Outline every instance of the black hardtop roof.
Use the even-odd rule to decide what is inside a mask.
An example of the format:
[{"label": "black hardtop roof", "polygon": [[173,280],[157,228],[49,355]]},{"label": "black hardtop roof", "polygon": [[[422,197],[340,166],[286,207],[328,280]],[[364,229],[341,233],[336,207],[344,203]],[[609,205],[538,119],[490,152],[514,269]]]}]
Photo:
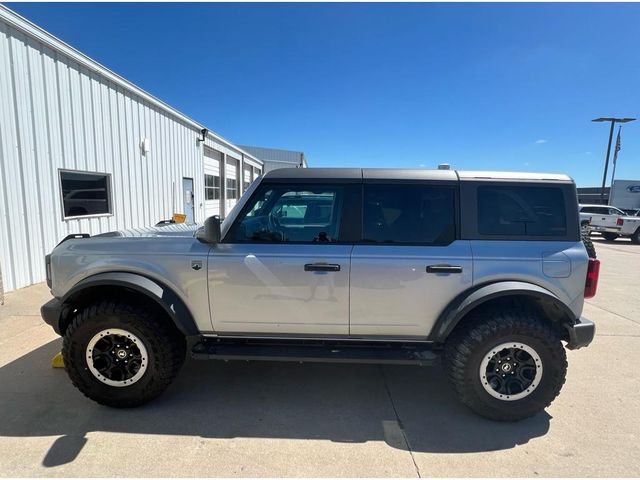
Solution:
[{"label": "black hardtop roof", "polygon": [[488,180],[504,181],[547,182],[574,183],[568,175],[560,174],[516,172],[470,171],[426,169],[344,168],[284,168],[270,171],[264,175],[264,180],[312,180],[316,181],[329,180],[404,180],[449,181]]}]

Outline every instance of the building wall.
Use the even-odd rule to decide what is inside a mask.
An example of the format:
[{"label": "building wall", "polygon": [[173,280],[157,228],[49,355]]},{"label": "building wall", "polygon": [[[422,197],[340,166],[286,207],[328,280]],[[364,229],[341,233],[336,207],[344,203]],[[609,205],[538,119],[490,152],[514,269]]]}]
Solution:
[{"label": "building wall", "polygon": [[271,148],[263,147],[242,145],[241,148],[255,156],[264,162],[264,173],[281,168],[307,168],[307,163],[304,152]]},{"label": "building wall", "polygon": [[[182,178],[194,179],[195,221],[201,223],[205,219],[203,147],[196,139],[200,136],[200,126],[115,74],[95,63],[0,5],[0,262],[5,292],[45,280],[44,257],[65,236],[72,233],[96,234],[101,232],[152,225],[183,210]],[[106,173],[111,175],[112,214],[91,217],[64,219],[59,169]],[[205,143],[237,158],[244,159],[243,151],[210,133]],[[261,161],[247,155],[247,162],[262,169]],[[149,139],[150,149],[146,154],[140,146],[143,138]]]}]

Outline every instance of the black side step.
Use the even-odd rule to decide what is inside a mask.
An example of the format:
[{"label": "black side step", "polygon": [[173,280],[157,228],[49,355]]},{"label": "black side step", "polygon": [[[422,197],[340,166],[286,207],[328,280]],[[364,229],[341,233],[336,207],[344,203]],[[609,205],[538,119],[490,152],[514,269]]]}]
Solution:
[{"label": "black side step", "polygon": [[220,339],[204,339],[192,348],[192,358],[198,359],[229,360],[253,360],[340,363],[385,364],[431,366],[439,363],[439,354],[427,348],[426,344],[388,344],[352,342],[340,342],[336,343],[322,342],[296,342],[244,341]]}]

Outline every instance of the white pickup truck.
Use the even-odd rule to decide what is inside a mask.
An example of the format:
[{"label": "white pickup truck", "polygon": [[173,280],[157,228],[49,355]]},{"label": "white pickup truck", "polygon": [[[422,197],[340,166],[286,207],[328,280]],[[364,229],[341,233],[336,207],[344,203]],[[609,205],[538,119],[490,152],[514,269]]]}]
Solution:
[{"label": "white pickup truck", "polygon": [[633,243],[640,244],[640,217],[627,215],[625,212],[615,207],[603,205],[579,205],[580,218],[581,222],[588,219],[591,231],[601,233],[604,238],[609,241],[613,241],[619,237],[629,237]]}]

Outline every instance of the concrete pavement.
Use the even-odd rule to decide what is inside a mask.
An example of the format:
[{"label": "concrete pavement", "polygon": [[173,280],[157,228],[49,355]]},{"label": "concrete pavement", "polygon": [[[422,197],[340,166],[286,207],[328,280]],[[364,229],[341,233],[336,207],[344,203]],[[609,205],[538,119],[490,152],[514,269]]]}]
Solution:
[{"label": "concrete pavement", "polygon": [[0,307],[0,475],[9,476],[386,476],[640,476],[640,330],[640,247],[623,240],[610,244],[595,242],[602,265],[599,294],[585,306],[585,316],[597,322],[598,332],[592,347],[569,353],[568,379],[560,396],[546,412],[517,424],[502,424],[481,419],[457,403],[439,368],[317,364],[188,362],[173,386],[153,404],[130,410],[113,410],[90,402],[71,386],[64,371],[50,368],[50,358],[60,349],[60,340],[39,318],[38,308],[50,296],[44,284],[8,294],[5,305]]}]

